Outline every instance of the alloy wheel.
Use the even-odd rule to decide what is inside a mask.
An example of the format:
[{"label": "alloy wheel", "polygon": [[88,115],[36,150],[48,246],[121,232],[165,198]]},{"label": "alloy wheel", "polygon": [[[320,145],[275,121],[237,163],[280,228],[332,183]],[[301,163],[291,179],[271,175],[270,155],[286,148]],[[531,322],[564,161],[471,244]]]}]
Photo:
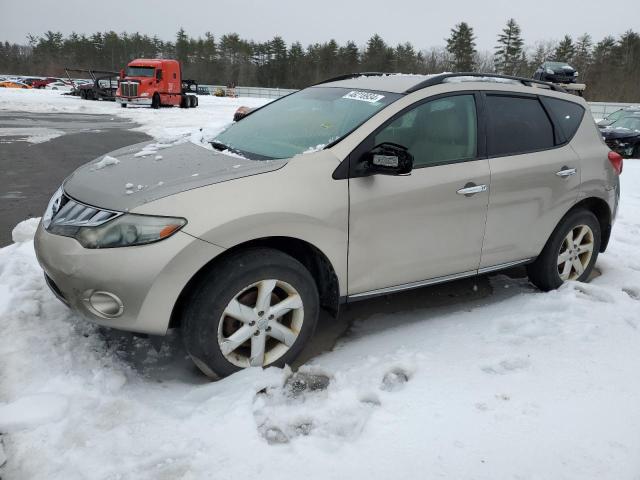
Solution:
[{"label": "alloy wheel", "polygon": [[304,311],[302,298],[293,286],[284,281],[273,279],[266,279],[247,286],[235,295],[224,310],[218,325],[218,344],[221,352],[230,363],[242,368],[253,366],[267,366],[283,356],[294,344],[301,330],[304,319]]},{"label": "alloy wheel", "polygon": [[587,268],[593,255],[594,247],[594,237],[593,232],[589,226],[585,225],[578,225],[570,230],[563,240],[559,250],[557,262],[558,274],[563,281],[571,280],[575,280],[581,276]]}]

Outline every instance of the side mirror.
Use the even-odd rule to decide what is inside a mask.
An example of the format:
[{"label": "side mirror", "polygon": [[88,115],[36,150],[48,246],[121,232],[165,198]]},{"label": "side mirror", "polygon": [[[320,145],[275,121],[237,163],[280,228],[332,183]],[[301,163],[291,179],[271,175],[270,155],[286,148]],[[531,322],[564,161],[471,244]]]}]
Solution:
[{"label": "side mirror", "polygon": [[156,70],[156,82],[159,82],[162,78],[162,70]]},{"label": "side mirror", "polygon": [[386,142],[378,145],[370,151],[364,154],[362,160],[363,166],[366,174],[401,175],[409,175],[413,168],[413,157],[406,147],[394,143]]},{"label": "side mirror", "polygon": [[126,70],[122,69],[120,71],[120,80],[124,80],[125,76],[125,71]]}]

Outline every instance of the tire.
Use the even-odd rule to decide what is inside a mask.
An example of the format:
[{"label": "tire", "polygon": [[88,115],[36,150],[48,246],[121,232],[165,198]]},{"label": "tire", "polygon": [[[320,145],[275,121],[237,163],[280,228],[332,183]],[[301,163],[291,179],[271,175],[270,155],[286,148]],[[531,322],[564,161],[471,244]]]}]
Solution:
[{"label": "tire", "polygon": [[180,108],[189,108],[189,103],[188,98],[185,94],[181,95]]},{"label": "tire", "polygon": [[127,108],[127,104],[126,103],[122,103],[120,104],[121,108]]},{"label": "tire", "polygon": [[[566,215],[555,229],[541,253],[533,263],[527,266],[527,271],[530,281],[541,290],[546,291],[555,289],[568,280],[585,281],[589,278],[598,256],[601,240],[601,228],[598,220],[593,213],[587,210],[579,209]],[[570,237],[576,243],[569,245]]]},{"label": "tire", "polygon": [[199,104],[199,100],[197,96],[193,96],[194,106],[193,104],[194,109],[196,106],[197,108]]},{"label": "tire", "polygon": [[195,108],[196,106],[196,97],[192,95],[190,95],[187,97],[189,101],[189,108]]},{"label": "tire", "polygon": [[[297,260],[277,250],[265,248],[255,248],[234,254],[204,274],[186,301],[182,317],[183,338],[186,349],[194,362],[205,375],[214,378],[224,377],[250,366],[272,366],[281,367],[295,360],[315,331],[319,309],[319,302],[317,286],[308,270]],[[277,306],[284,300],[294,307],[279,315]],[[260,290],[271,293],[266,303],[260,302]],[[233,334],[238,342],[229,341]],[[222,345],[230,349],[224,352]]]},{"label": "tire", "polygon": [[154,93],[152,100],[151,108],[155,109],[159,109],[160,107],[160,97],[158,93]]}]

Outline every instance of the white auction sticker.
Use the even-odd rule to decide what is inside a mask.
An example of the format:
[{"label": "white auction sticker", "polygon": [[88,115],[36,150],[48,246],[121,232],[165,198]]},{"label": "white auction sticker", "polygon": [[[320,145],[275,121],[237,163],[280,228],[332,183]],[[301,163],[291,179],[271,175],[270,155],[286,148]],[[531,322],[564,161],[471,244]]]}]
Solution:
[{"label": "white auction sticker", "polygon": [[343,98],[355,100],[362,101],[370,103],[374,103],[384,98],[384,95],[363,91],[352,91],[341,97]]}]

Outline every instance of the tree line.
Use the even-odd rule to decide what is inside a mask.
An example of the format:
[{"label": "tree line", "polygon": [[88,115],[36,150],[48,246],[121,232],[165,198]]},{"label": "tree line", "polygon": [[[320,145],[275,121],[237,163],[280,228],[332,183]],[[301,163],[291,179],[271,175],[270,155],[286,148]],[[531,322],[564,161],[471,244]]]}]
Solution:
[{"label": "tree line", "polygon": [[176,58],[182,62],[184,76],[205,84],[300,88],[340,74],[364,71],[415,73],[437,73],[445,71],[473,71],[499,73],[529,77],[544,60],[567,61],[580,72],[580,81],[587,84],[586,97],[590,100],[632,102],[640,102],[640,34],[630,30],[616,37],[608,36],[596,43],[587,32],[574,39],[568,35],[559,40],[540,41],[532,45],[525,44],[521,28],[514,19],[509,19],[497,38],[493,52],[477,51],[473,29],[466,21],[455,25],[443,46],[420,50],[407,42],[395,46],[387,44],[380,35],[374,34],[362,48],[352,41],[340,44],[334,40],[303,46],[299,41],[288,45],[279,35],[266,42],[247,41],[234,32],[217,37],[208,32],[203,37],[193,38],[180,28],[173,42],[137,33],[96,32],[90,35],[73,33],[67,36],[59,32],[48,31],[42,35],[28,37],[28,45],[0,43],[0,72],[15,74],[62,76],[66,67],[118,71],[134,58]]}]

